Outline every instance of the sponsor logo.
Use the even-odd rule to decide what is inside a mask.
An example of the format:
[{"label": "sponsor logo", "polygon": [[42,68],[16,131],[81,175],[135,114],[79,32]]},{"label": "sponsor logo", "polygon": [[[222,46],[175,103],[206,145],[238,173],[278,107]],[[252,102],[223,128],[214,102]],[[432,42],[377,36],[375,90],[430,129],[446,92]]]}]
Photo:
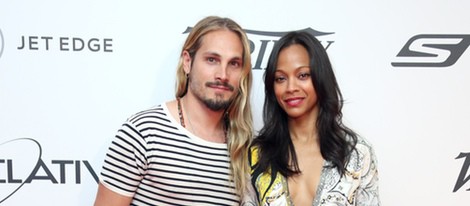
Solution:
[{"label": "sponsor logo", "polygon": [[456,63],[465,51],[470,45],[470,34],[446,34],[442,35],[434,34],[421,34],[411,37],[397,55],[397,61],[390,63],[395,67],[449,67]]},{"label": "sponsor logo", "polygon": [[0,143],[0,204],[9,198],[13,195],[26,184],[30,184],[41,181],[49,182],[53,184],[65,184],[73,182],[76,184],[81,184],[82,178],[84,176],[91,177],[96,182],[98,182],[98,177],[90,164],[87,160],[51,160],[47,161],[42,158],[43,151],[39,142],[30,138],[19,138]]},{"label": "sponsor logo", "polygon": [[4,40],[2,31],[0,28],[0,59],[3,53],[4,47]]},{"label": "sponsor logo", "polygon": [[18,50],[37,51],[51,51],[74,52],[113,52],[113,38],[92,38],[70,37],[63,37],[41,36],[26,36],[24,35],[20,37],[19,42],[17,48]]},{"label": "sponsor logo", "polygon": [[[470,180],[470,174],[468,174],[468,171],[470,167],[470,153],[464,153],[462,152],[455,158],[458,159],[464,158],[464,162],[461,169],[455,185],[453,191],[454,192],[456,192]],[[468,185],[468,187],[466,190],[466,191],[470,191],[470,185]]]},{"label": "sponsor logo", "polygon": [[[249,39],[250,45],[250,51],[252,58],[253,64],[253,70],[260,70],[265,69],[269,56],[273,47],[277,40],[290,31],[273,32],[269,31],[245,30]],[[321,32],[313,29],[309,27],[297,31],[304,31],[308,32],[318,38],[322,44],[327,50],[335,41],[328,39],[329,35],[334,34],[334,32]],[[192,27],[187,27],[183,33],[184,34],[189,33],[192,29]],[[324,40],[322,39],[327,38]]]}]

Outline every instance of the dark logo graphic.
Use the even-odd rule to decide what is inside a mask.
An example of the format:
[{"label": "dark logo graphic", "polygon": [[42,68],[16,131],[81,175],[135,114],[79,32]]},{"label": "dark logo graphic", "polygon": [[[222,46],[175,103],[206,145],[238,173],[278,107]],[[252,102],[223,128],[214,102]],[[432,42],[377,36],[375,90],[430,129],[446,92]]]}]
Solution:
[{"label": "dark logo graphic", "polygon": [[0,59],[3,53],[4,47],[4,40],[2,31],[0,28]]},{"label": "dark logo graphic", "polygon": [[53,184],[66,184],[66,180],[73,179],[75,180],[75,184],[81,184],[82,172],[81,166],[84,166],[95,182],[98,182],[98,177],[89,162],[85,160],[51,160],[49,165],[42,158],[42,148],[39,142],[30,138],[19,138],[0,143],[0,203],[2,203],[13,195],[26,184],[30,184],[37,181],[49,181]]},{"label": "dark logo graphic", "polygon": [[421,34],[413,37],[407,42],[397,55],[398,61],[392,62],[392,66],[397,67],[447,67],[455,64],[469,46],[470,44],[470,35],[464,34],[432,35],[434,34]]},{"label": "dark logo graphic", "polygon": [[[22,187],[27,181],[23,182],[20,180],[16,179],[13,176],[12,160],[10,159],[4,160],[6,159],[0,159],[0,164],[4,164],[7,163],[7,167],[6,171],[7,175],[6,179],[2,179],[6,177],[0,177],[0,183],[13,183],[17,184],[8,188],[4,187],[0,195],[0,203],[1,203],[10,197]],[[19,139],[15,139],[0,144],[0,147],[2,152],[2,156],[9,152],[4,150],[12,147],[8,147],[5,145],[10,145],[17,146],[13,144],[21,143],[19,144],[29,149],[25,151],[30,151],[30,157],[33,163],[35,162],[39,162],[42,153],[42,149],[40,145],[36,140],[33,139],[23,138]],[[24,144],[32,143],[32,145],[26,145]]]},{"label": "dark logo graphic", "polygon": [[[263,67],[267,64],[267,60],[273,46],[279,38],[290,31],[275,32],[267,31],[245,30],[249,39],[250,43],[250,52],[252,56],[252,59],[257,59],[253,65],[253,70],[260,70],[265,68]],[[309,27],[304,29],[298,30],[299,31],[305,31],[317,37],[330,35],[335,33],[333,32],[323,32],[317,31]],[[326,43],[323,42],[319,39],[325,48],[326,50],[335,41],[327,40]],[[189,33],[192,29],[192,27],[187,27],[183,33],[184,34]]]},{"label": "dark logo graphic", "polygon": [[[465,158],[463,165],[458,177],[455,185],[453,191],[454,192],[458,191],[464,184],[470,180],[470,174],[468,174],[468,171],[470,167],[470,153],[465,153],[461,152],[456,158],[456,159]],[[470,186],[469,188],[465,191],[470,191]]]},{"label": "dark logo graphic", "polygon": [[18,50],[37,50],[48,51],[52,50],[65,51],[82,52],[80,51],[101,52],[113,52],[113,39],[109,38],[90,38],[68,37],[63,37],[41,36],[21,36],[19,44],[17,47]]}]

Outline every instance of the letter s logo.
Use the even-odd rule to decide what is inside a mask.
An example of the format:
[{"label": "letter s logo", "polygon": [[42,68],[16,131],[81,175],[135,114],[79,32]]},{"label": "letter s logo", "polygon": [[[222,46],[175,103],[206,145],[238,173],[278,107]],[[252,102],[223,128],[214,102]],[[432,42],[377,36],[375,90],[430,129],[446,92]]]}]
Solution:
[{"label": "letter s logo", "polygon": [[437,35],[427,34],[420,34],[422,35],[417,35],[408,40],[408,41],[397,55],[398,60],[390,64],[395,67],[447,67],[453,65],[461,56],[470,45],[470,35],[460,34]]},{"label": "letter s logo", "polygon": [[1,57],[3,52],[4,46],[4,40],[1,28],[0,30],[0,59]]}]

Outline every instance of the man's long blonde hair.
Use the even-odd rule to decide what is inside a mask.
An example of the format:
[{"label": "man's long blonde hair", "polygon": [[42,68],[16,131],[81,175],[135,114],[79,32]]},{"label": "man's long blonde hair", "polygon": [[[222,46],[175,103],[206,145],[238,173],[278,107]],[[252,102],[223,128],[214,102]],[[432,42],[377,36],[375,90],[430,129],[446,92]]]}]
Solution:
[{"label": "man's long blonde hair", "polygon": [[248,152],[248,148],[251,142],[253,135],[253,124],[250,99],[250,93],[252,82],[250,47],[249,41],[244,31],[236,22],[231,19],[214,16],[210,16],[201,20],[193,27],[186,40],[183,46],[177,69],[176,98],[182,97],[187,93],[188,79],[183,67],[183,52],[187,51],[193,59],[198,50],[201,46],[202,40],[205,35],[210,32],[225,29],[236,33],[239,37],[243,46],[243,69],[239,86],[239,92],[225,112],[227,131],[227,144],[231,162],[230,167],[237,192],[241,197],[245,191],[247,184],[249,184],[247,177],[249,173]]}]

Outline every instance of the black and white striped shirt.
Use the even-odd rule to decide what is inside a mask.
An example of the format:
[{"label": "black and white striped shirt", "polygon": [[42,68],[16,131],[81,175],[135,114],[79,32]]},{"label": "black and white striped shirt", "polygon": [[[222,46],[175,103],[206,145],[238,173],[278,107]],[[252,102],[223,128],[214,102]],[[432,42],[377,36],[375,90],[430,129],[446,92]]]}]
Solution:
[{"label": "black and white striped shirt", "polygon": [[226,144],[215,143],[206,141],[190,133],[171,116],[165,104],[153,108],[139,113],[129,118],[118,132],[110,147],[105,159],[101,174],[100,182],[113,191],[126,196],[133,196],[132,205],[239,205],[239,198],[235,193],[233,182],[229,182],[229,157]]}]

